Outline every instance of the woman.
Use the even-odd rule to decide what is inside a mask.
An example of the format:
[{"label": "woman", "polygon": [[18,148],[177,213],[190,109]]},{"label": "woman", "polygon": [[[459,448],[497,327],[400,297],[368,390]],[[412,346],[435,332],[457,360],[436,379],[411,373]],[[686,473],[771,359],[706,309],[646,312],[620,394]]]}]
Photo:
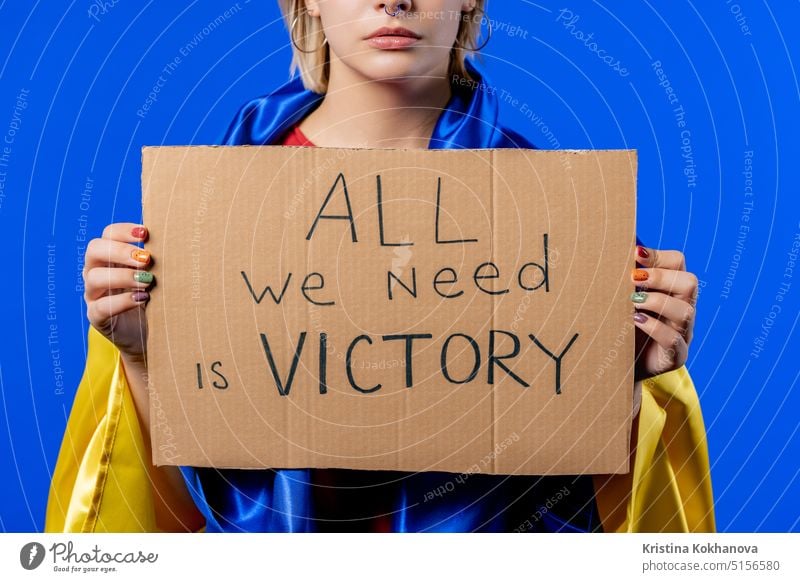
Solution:
[{"label": "woman", "polygon": [[[713,531],[715,526],[704,428],[696,393],[684,366],[692,331],[698,280],[686,270],[682,253],[637,247],[632,250],[640,267],[631,276],[641,290],[632,296],[637,337],[637,381],[632,473],[618,476],[518,477],[472,475],[451,492],[447,485],[453,474],[328,470],[223,470],[151,466],[149,459],[149,410],[146,383],[144,310],[153,280],[147,269],[153,258],[135,244],[147,240],[146,224],[111,224],[87,248],[84,276],[90,328],[88,361],[70,418],[50,490],[46,531],[601,531]],[[483,74],[465,56],[476,51],[484,0],[423,0],[396,2],[317,0],[281,0],[295,52],[293,65],[302,75],[242,107],[225,136],[223,144],[278,144],[302,146],[407,148],[462,148],[535,147],[516,132],[497,125],[498,104]]]}]

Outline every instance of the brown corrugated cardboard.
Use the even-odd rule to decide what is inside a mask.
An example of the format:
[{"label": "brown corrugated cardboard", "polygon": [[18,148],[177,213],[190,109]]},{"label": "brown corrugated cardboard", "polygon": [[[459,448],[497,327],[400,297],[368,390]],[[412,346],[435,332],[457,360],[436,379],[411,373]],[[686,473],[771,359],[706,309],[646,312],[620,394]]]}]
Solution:
[{"label": "brown corrugated cardboard", "polygon": [[637,158],[635,151],[437,150],[334,149],[273,146],[143,147],[143,206],[156,280],[147,309],[153,459],[156,464],[250,468],[324,467],[517,474],[619,473],[629,471],[634,341],[631,303]]}]

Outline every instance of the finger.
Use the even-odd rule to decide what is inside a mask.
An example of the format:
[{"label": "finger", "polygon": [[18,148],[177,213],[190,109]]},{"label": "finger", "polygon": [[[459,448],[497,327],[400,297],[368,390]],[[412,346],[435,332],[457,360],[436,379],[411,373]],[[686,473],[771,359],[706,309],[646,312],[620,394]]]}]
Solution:
[{"label": "finger", "polygon": [[135,291],[112,295],[105,296],[93,301],[89,302],[87,309],[87,315],[90,321],[94,326],[102,329],[112,317],[116,316],[145,303],[149,298],[149,292],[142,290]]},{"label": "finger", "polygon": [[660,268],[684,271],[686,270],[685,256],[682,252],[674,250],[665,250],[653,249],[641,246],[637,246],[635,250],[637,263],[644,267],[651,268]]},{"label": "finger", "polygon": [[133,223],[111,223],[104,230],[101,238],[114,240],[122,242],[129,242],[131,243],[144,241],[147,237],[148,232],[144,225]]},{"label": "finger", "polygon": [[671,327],[687,338],[693,325],[695,314],[695,308],[684,300],[659,292],[649,292],[637,291],[630,296],[637,310],[646,310],[666,321]]},{"label": "finger", "polygon": [[149,271],[121,268],[95,267],[88,271],[85,280],[85,298],[89,301],[98,299],[112,291],[146,289],[154,281],[154,276]]},{"label": "finger", "polygon": [[146,268],[150,263],[150,253],[146,250],[131,244],[103,238],[96,238],[91,240],[87,246],[84,271],[84,279],[86,276],[86,272],[96,267],[104,267],[110,265],[118,265],[139,268]]},{"label": "finger", "polygon": [[660,268],[646,268],[644,269],[634,269],[632,273],[632,279],[637,286],[643,289],[660,291],[679,296],[688,300],[696,298],[698,282],[696,275],[690,272],[673,270]]},{"label": "finger", "polygon": [[635,325],[653,339],[665,353],[665,357],[671,363],[675,362],[682,364],[686,361],[688,350],[688,346],[685,340],[681,334],[665,323],[642,312],[636,312],[633,317]]}]

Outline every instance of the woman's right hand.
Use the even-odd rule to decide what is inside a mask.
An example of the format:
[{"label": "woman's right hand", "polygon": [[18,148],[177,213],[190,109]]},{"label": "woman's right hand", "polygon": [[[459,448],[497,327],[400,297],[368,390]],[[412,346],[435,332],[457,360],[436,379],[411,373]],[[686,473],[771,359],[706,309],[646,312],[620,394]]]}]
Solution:
[{"label": "woman's right hand", "polygon": [[112,223],[105,228],[101,237],[92,239],[87,246],[83,272],[85,291],[84,296],[87,306],[87,315],[91,324],[126,356],[136,361],[145,361],[147,332],[144,310],[149,296],[148,289],[153,282],[153,275],[147,271],[152,262],[149,252],[131,243],[142,242],[147,238],[147,229],[140,224],[126,223]]}]

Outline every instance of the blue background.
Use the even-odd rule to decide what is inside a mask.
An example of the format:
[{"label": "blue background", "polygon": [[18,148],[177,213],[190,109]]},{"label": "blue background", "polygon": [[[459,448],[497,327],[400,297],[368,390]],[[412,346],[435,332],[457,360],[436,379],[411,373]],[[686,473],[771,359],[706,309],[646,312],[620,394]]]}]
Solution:
[{"label": "blue background", "polygon": [[[688,365],[700,395],[708,433],[718,525],[720,531],[797,531],[800,527],[800,458],[797,324],[800,282],[791,253],[800,240],[798,201],[800,94],[795,63],[800,58],[794,25],[800,22],[798,2],[571,2],[491,1],[487,11],[496,29],[483,53],[488,78],[505,91],[503,119],[543,148],[638,148],[639,156],[638,234],[649,246],[682,249],[701,284],[698,319]],[[286,81],[290,56],[287,34],[274,1],[108,2],[40,2],[0,2],[0,140],[11,139],[7,165],[0,168],[0,230],[5,258],[0,366],[0,531],[42,530],[50,476],[85,360],[87,324],[80,283],[81,229],[92,239],[111,221],[140,221],[140,146],[218,143],[241,103]],[[163,70],[176,56],[181,58],[145,115],[137,115]],[[628,70],[627,77],[606,64],[574,33],[580,30]],[[660,61],[679,102],[671,105],[652,63]],[[752,196],[745,196],[747,152],[752,152]],[[234,12],[211,31],[203,29],[228,9]],[[685,114],[685,128],[679,128],[674,110],[680,104]],[[569,29],[564,6],[578,17]],[[93,184],[89,198],[82,198],[88,180]],[[26,106],[15,116],[20,94]]]}]

